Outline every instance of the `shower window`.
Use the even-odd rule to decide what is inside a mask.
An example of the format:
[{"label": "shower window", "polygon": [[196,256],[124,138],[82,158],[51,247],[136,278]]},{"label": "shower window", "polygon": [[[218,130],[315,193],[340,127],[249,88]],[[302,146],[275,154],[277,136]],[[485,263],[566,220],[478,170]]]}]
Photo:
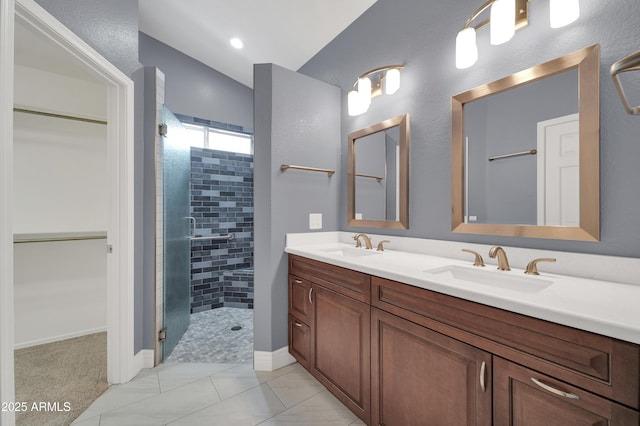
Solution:
[{"label": "shower window", "polygon": [[251,155],[253,150],[252,135],[244,133],[222,130],[213,128],[206,126],[198,125],[187,123],[182,123],[187,130],[188,144],[193,147],[203,148]]}]

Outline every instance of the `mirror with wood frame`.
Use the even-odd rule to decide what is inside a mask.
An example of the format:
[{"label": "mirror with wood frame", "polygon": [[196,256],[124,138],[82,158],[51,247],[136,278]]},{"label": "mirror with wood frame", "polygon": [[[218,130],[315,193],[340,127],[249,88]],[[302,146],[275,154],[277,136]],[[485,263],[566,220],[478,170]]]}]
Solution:
[{"label": "mirror with wood frame", "polygon": [[452,232],[573,240],[599,241],[600,236],[599,207],[599,45],[595,45],[470,90],[452,97]]},{"label": "mirror with wood frame", "polygon": [[349,134],[348,169],[348,225],[366,227],[408,229],[409,225],[409,194],[409,147],[410,137],[409,114],[405,114],[381,122]]}]

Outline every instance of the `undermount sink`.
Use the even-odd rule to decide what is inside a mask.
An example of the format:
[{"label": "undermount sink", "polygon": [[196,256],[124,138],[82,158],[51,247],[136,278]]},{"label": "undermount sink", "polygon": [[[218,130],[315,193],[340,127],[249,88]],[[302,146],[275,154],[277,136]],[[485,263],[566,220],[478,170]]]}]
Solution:
[{"label": "undermount sink", "polygon": [[381,254],[382,252],[371,249],[357,248],[342,248],[338,249],[325,250],[325,253],[332,255],[340,256],[345,257],[361,257]]},{"label": "undermount sink", "polygon": [[506,271],[488,271],[484,269],[453,265],[428,270],[423,272],[443,278],[447,278],[465,284],[477,284],[527,293],[538,293],[554,283],[549,280],[515,275]]}]

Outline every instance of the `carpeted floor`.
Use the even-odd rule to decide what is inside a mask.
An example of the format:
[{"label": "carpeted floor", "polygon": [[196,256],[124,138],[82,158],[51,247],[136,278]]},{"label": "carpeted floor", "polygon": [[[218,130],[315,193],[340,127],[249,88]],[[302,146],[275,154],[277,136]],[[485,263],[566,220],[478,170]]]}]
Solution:
[{"label": "carpeted floor", "polygon": [[68,425],[77,417],[100,395],[108,388],[106,376],[107,360],[106,332],[15,350],[15,367],[16,401],[26,403],[26,411],[16,413],[16,422],[18,426],[45,425],[49,426]]}]

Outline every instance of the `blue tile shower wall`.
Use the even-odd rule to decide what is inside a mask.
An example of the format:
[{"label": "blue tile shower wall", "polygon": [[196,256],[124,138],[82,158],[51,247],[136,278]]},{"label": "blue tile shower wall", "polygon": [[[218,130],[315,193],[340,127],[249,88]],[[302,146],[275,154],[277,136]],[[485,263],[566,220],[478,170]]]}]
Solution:
[{"label": "blue tile shower wall", "polygon": [[199,148],[191,148],[191,214],[197,221],[197,236],[235,234],[235,238],[230,241],[191,241],[191,312],[194,313],[221,307],[253,308],[253,156]]}]

